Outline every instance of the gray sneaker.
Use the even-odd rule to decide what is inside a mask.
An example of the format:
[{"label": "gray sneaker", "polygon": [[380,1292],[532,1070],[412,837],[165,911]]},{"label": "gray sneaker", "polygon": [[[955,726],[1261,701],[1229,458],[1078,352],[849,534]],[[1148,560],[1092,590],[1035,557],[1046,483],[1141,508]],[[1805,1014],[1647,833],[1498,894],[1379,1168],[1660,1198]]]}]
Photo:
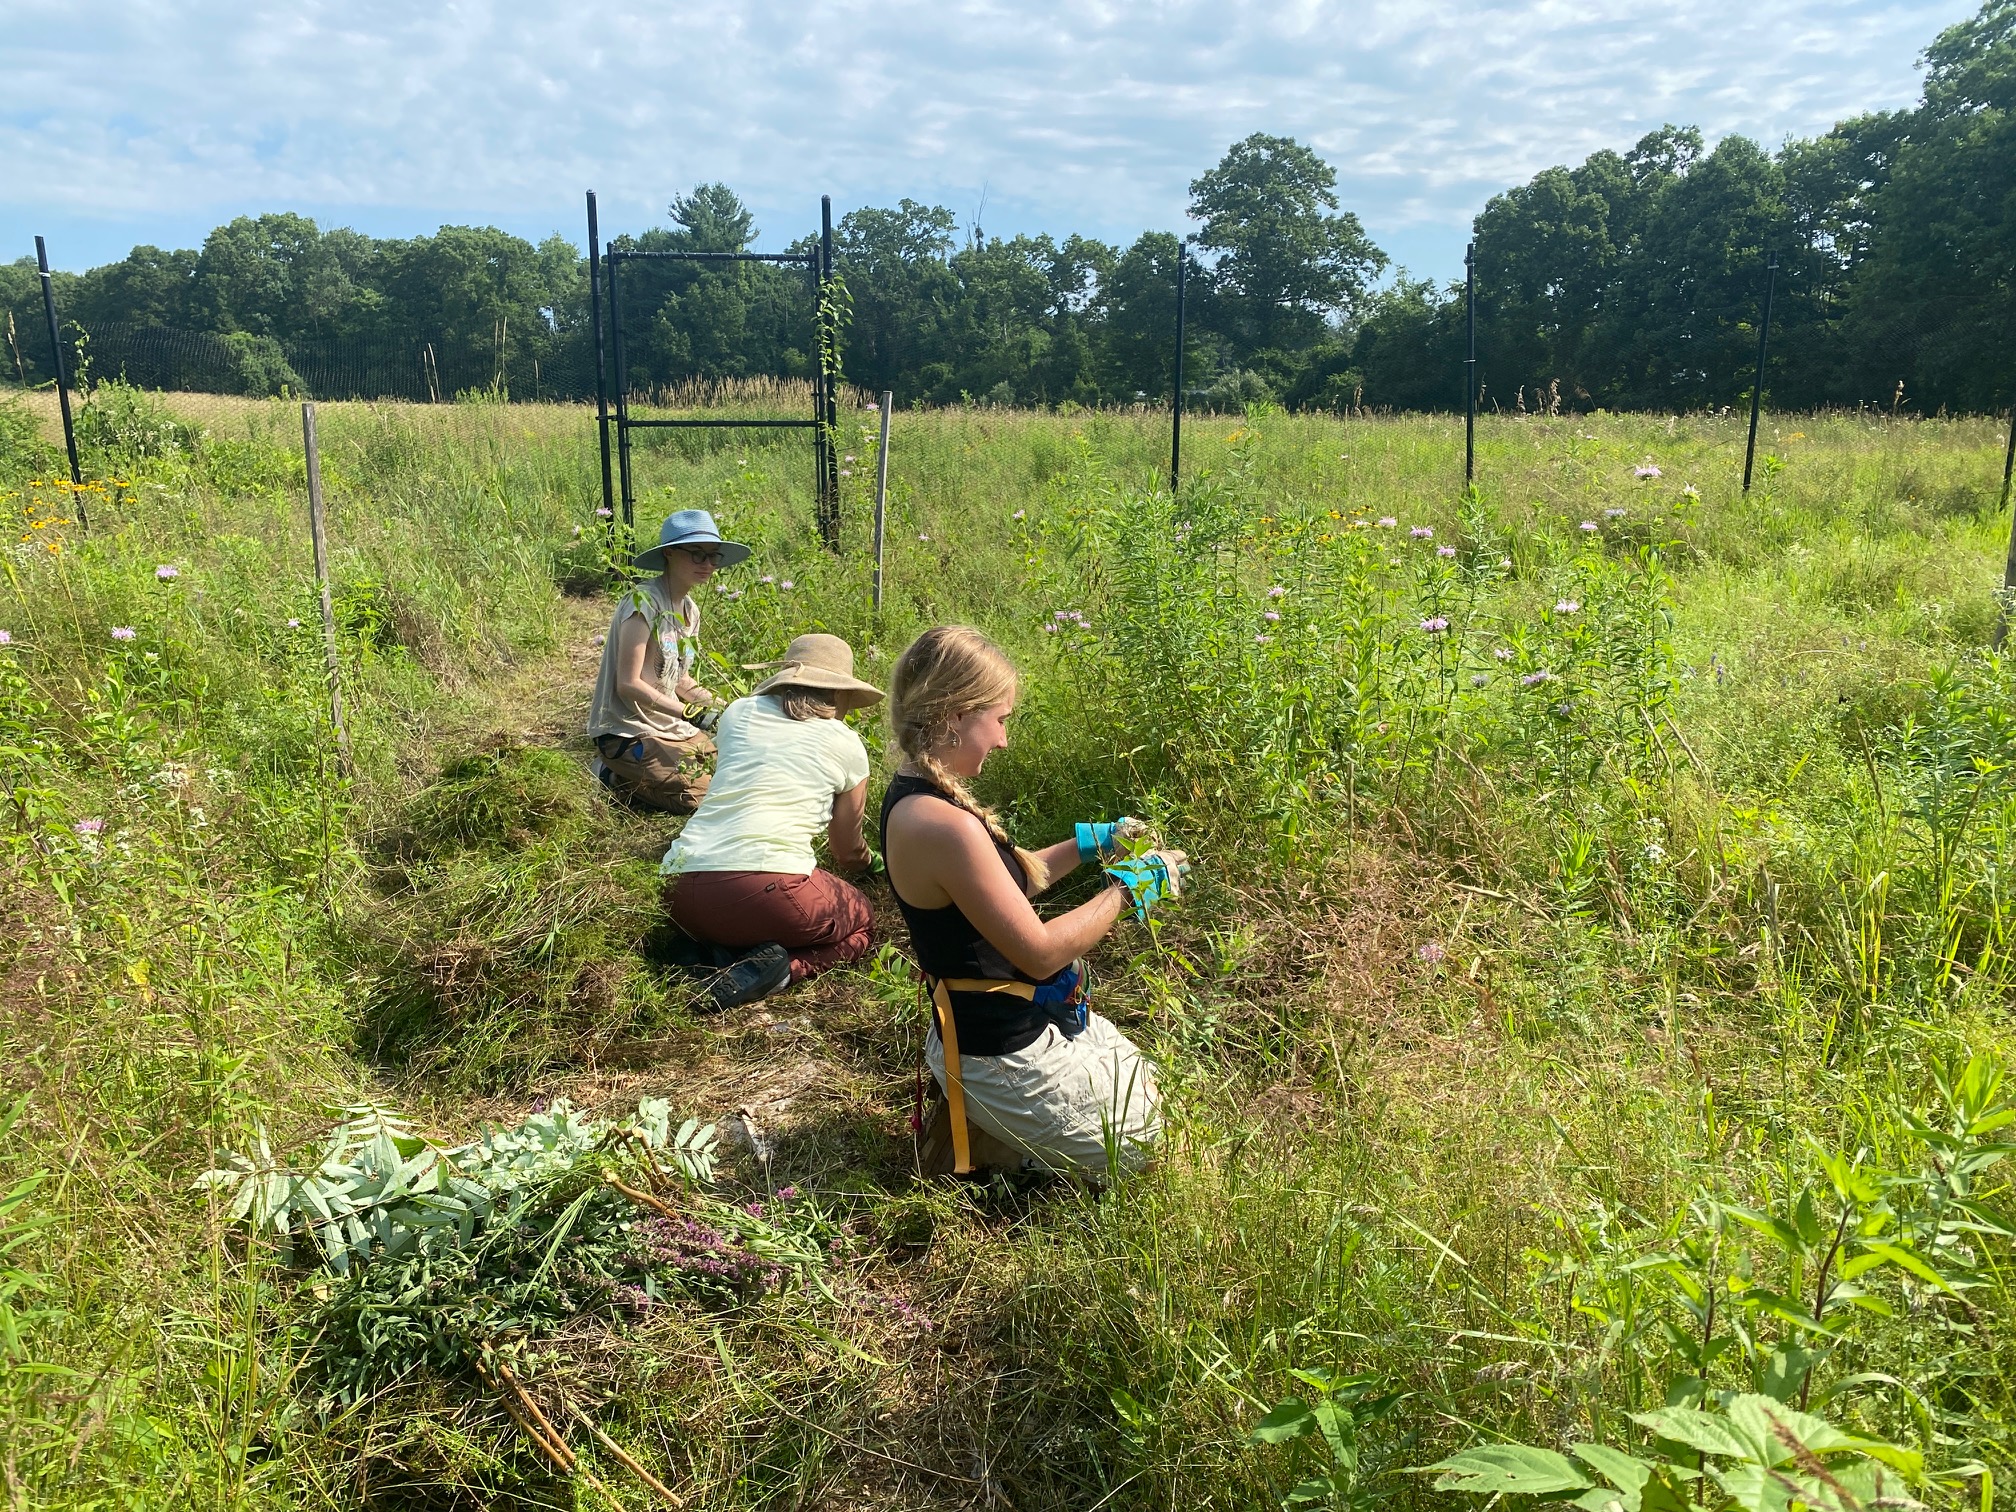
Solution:
[{"label": "gray sneaker", "polygon": [[694,1007],[698,1013],[717,1013],[769,997],[789,986],[791,978],[791,959],[787,950],[779,944],[764,944],[747,952],[717,975]]}]

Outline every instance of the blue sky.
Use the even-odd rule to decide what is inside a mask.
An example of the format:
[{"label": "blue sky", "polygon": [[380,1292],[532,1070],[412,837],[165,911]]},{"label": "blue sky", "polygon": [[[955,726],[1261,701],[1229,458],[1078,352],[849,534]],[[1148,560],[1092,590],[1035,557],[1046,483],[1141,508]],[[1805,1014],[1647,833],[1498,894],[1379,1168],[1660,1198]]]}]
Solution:
[{"label": "blue sky", "polygon": [[1777,144],[1863,110],[1906,106],[1918,96],[1917,55],[1939,30],[1975,10],[1969,0],[1510,0],[1309,0],[1269,4],[1189,0],[968,3],[964,0],[720,0],[563,6],[519,0],[292,0],[102,0],[88,8],[38,0],[1,0],[0,257],[31,253],[34,232],[47,234],[57,266],[79,269],[122,256],[134,242],[193,247],[212,225],[241,213],[289,209],[379,235],[415,235],[447,221],[584,240],[580,192],[599,191],[605,234],[661,222],[670,197],[702,180],[725,180],[754,207],[768,247],[815,227],[822,190],[843,210],[908,197],[943,204],[992,233],[1081,231],[1124,243],[1143,229],[1186,229],[1187,182],[1253,130],[1296,136],[1338,169],[1340,197],[1398,264],[1443,278],[1459,272],[1468,220],[1497,189],[1670,121]]}]

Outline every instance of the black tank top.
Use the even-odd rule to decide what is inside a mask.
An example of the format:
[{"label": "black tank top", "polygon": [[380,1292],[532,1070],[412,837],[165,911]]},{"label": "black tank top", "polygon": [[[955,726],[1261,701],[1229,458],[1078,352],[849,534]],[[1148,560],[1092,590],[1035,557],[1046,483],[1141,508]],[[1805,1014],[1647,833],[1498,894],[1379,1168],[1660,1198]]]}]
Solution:
[{"label": "black tank top", "polygon": [[[953,903],[934,909],[910,905],[891,882],[891,890],[905,921],[920,968],[931,978],[1039,981],[1010,964]],[[1001,1055],[1023,1048],[1038,1038],[1051,1019],[1028,1000],[1003,994],[949,992],[962,1055]],[[886,786],[881,813],[883,848],[888,852],[888,818],[898,802],[921,793],[954,802],[935,782],[900,772]],[[1017,887],[1026,891],[1028,877],[1013,848],[996,841],[995,850]]]}]

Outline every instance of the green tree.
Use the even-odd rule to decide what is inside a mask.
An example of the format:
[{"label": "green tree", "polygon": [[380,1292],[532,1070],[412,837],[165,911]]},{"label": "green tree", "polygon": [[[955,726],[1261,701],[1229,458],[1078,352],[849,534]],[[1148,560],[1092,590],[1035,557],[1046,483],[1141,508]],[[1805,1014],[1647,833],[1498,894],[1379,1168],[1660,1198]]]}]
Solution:
[{"label": "green tree", "polygon": [[1202,222],[1197,244],[1217,255],[1210,284],[1218,306],[1215,324],[1231,339],[1238,358],[1269,349],[1288,350],[1314,344],[1331,320],[1350,315],[1362,303],[1369,281],[1384,268],[1387,259],[1367,237],[1354,213],[1337,213],[1336,172],[1310,149],[1290,138],[1255,133],[1229,149],[1218,165],[1192,182],[1190,214]]},{"label": "green tree", "polygon": [[947,208],[924,205],[906,197],[893,209],[864,208],[846,213],[836,230],[836,262],[848,288],[854,311],[843,361],[848,378],[871,390],[893,389],[899,402],[909,402],[955,382],[953,329],[961,288],[946,259],[954,247],[955,216]]},{"label": "green tree", "polygon": [[[1105,394],[1122,403],[1144,398],[1166,403],[1172,389],[1175,318],[1175,283],[1179,241],[1173,233],[1147,231],[1114,260],[1096,295],[1099,369]],[[1186,383],[1204,376],[1186,360]]]},{"label": "green tree", "polygon": [[135,247],[124,260],[91,270],[80,278],[71,314],[88,329],[101,324],[125,324],[145,326],[187,326],[190,322],[190,298],[200,255],[192,250],[165,251],[149,244]]},{"label": "green tree", "polygon": [[2016,398],[2016,0],[1989,0],[1974,17],[1944,31],[1926,52],[1924,101],[1897,139],[1888,173],[1870,190],[1870,250],[1852,294],[1853,339],[1864,365],[1905,386],[1923,407],[2002,408]]}]

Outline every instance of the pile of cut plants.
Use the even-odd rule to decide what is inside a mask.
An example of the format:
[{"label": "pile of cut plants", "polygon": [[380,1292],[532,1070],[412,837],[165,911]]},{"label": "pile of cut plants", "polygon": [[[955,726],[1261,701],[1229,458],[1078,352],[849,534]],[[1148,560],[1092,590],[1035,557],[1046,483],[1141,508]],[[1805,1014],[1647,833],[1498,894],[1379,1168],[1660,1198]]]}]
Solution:
[{"label": "pile of cut plants", "polygon": [[716,1184],[717,1131],[691,1118],[674,1128],[666,1099],[644,1099],[620,1121],[587,1117],[562,1097],[515,1125],[451,1148],[423,1138],[397,1113],[374,1105],[349,1108],[308,1165],[275,1153],[262,1134],[253,1154],[227,1153],[198,1183],[215,1191],[251,1246],[287,1267],[309,1347],[305,1373],[326,1415],[396,1388],[428,1381],[494,1397],[533,1448],[561,1474],[592,1480],[560,1425],[577,1422],[622,1466],[663,1497],[671,1494],[601,1431],[594,1418],[538,1373],[561,1362],[563,1344],[619,1339],[666,1308],[726,1311],[793,1286],[818,1285],[841,1232],[816,1202],[787,1188],[767,1202],[733,1200]]}]

